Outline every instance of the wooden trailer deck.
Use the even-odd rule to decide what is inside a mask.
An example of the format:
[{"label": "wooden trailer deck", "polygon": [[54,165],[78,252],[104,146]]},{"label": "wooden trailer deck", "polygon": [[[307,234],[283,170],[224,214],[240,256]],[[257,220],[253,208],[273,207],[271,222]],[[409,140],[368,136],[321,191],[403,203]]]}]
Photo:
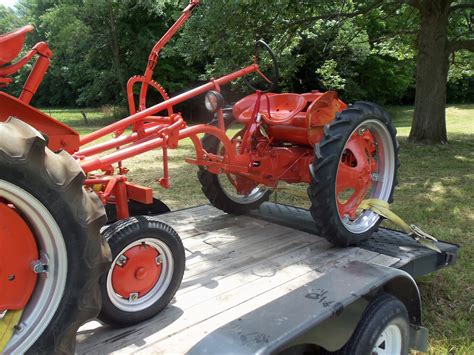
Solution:
[{"label": "wooden trailer deck", "polygon": [[[144,323],[128,328],[116,329],[102,325],[98,321],[89,322],[79,330],[77,338],[78,343],[76,351],[80,354],[131,353],[149,354],[154,353],[185,353],[214,330],[320,277],[328,271],[355,260],[387,266],[399,265],[402,258],[365,248],[356,247],[337,248],[318,236],[264,219],[257,214],[240,216],[229,215],[207,205],[169,213],[157,217],[175,228],[181,237],[186,248],[187,262],[183,282],[172,304],[156,317]],[[259,334],[247,334],[242,336],[255,337]]]}]

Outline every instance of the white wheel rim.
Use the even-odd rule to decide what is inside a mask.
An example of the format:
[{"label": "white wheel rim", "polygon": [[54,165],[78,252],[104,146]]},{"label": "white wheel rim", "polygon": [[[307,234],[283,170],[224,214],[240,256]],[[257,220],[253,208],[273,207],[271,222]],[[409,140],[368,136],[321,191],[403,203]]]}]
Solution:
[{"label": "white wheel rim", "polygon": [[244,204],[250,204],[255,202],[262,198],[267,191],[269,191],[268,189],[258,186],[253,189],[249,194],[245,195],[241,195],[236,192],[236,187],[227,185],[232,185],[227,174],[218,174],[218,182],[222,190],[227,197],[233,201],[237,203]]},{"label": "white wheel rim", "polygon": [[[350,138],[353,133],[363,129],[369,129],[372,134],[377,145],[378,171],[378,181],[374,182],[371,195],[366,198],[374,198],[388,201],[393,187],[395,170],[395,151],[392,143],[392,139],[387,127],[383,122],[375,119],[369,119],[358,125],[352,132]],[[374,226],[381,217],[368,209],[352,220],[340,217],[342,223],[346,229],[352,233],[359,234],[366,232]],[[346,150],[345,146],[341,154]],[[338,196],[335,196],[337,204]],[[339,161],[342,159],[339,156]]]},{"label": "white wheel rim", "polygon": [[[236,203],[245,205],[253,203],[257,201],[262,198],[269,189],[259,186],[257,186],[249,193],[245,195],[237,193],[236,188],[231,182],[230,179],[235,179],[236,175],[234,174],[228,174],[222,173],[217,175],[217,180],[219,185],[226,196],[231,200]],[[243,131],[238,131],[232,138],[232,140],[236,140]],[[240,142],[235,145],[236,153],[239,153]],[[221,142],[218,149],[223,155],[223,146]],[[229,130],[232,127],[228,127]]]},{"label": "white wheel rim", "polygon": [[[130,244],[125,248],[121,250],[119,254],[117,254],[107,275],[107,295],[112,304],[119,309],[126,312],[137,312],[146,309],[156,303],[161,298],[168,288],[172,279],[174,271],[174,260],[173,255],[169,247],[163,242],[154,238],[142,238]],[[121,256],[127,251],[136,246],[144,244],[144,243],[153,248],[162,256],[161,265],[161,273],[157,282],[151,290],[142,297],[140,297],[134,301],[124,298],[115,292],[112,281],[112,274],[115,267],[118,267],[117,262]]]},{"label": "white wheel rim", "polygon": [[372,350],[372,354],[383,355],[396,355],[401,354],[402,344],[402,335],[400,329],[397,325],[390,324],[383,330],[376,342]]},{"label": "white wheel rim", "polygon": [[0,197],[5,198],[17,208],[28,222],[36,240],[40,254],[47,257],[48,272],[39,275],[32,295],[24,310],[19,327],[14,333],[4,350],[5,353],[23,353],[28,350],[46,329],[57,310],[63,295],[66,283],[68,268],[67,250],[60,228],[47,208],[31,194],[17,186],[6,181],[0,179]]}]

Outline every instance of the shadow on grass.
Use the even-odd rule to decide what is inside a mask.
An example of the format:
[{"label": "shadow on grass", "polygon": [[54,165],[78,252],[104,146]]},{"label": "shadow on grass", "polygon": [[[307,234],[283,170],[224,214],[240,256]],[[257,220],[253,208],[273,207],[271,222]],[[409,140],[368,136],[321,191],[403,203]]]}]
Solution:
[{"label": "shadow on grass", "polygon": [[474,146],[473,135],[452,132],[449,145],[430,146],[408,143],[405,137],[400,140],[401,166],[399,172],[399,185],[396,190],[394,199],[393,210],[409,223],[415,223],[427,232],[440,239],[461,245],[460,258],[455,266],[420,279],[419,284],[424,306],[424,323],[430,329],[432,352],[439,353],[468,353],[474,330],[470,315],[472,311],[472,294],[474,294],[474,240],[473,215],[474,195],[472,189],[474,185]]}]

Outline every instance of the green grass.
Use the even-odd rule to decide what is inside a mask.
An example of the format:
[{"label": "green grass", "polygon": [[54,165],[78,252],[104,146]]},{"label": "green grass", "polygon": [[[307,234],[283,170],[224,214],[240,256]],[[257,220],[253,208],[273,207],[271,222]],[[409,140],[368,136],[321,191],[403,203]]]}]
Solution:
[{"label": "green grass", "polygon": [[401,163],[399,179],[399,185],[396,190],[393,210],[408,222],[416,224],[439,239],[459,244],[461,248],[461,255],[456,265],[418,280],[424,308],[423,312],[424,322],[430,331],[430,352],[436,354],[446,354],[450,353],[463,354],[474,353],[473,341],[474,337],[474,215],[473,211],[474,201],[474,105],[450,106],[447,110],[447,124],[449,144],[438,146],[426,146],[407,143],[413,109],[403,107],[389,107],[388,110],[392,116],[398,129]]},{"label": "green grass", "polygon": [[[409,223],[414,223],[439,239],[459,244],[462,248],[460,257],[456,265],[431,275],[418,279],[424,307],[423,311],[424,323],[430,330],[430,354],[465,354],[474,353],[473,341],[474,337],[474,215],[473,211],[474,201],[474,105],[458,105],[447,107],[447,121],[449,144],[440,146],[429,146],[412,144],[407,141],[413,111],[411,107],[387,107],[397,127],[400,144],[401,166],[399,172],[399,184],[396,190],[393,210]],[[156,195],[173,209],[191,206],[208,202],[200,190],[200,186],[196,176],[196,167],[184,163],[183,158],[195,156],[190,140],[183,140],[178,150],[170,151],[170,170],[172,187],[168,190],[160,189],[154,179],[161,177],[160,151],[151,152],[127,161],[127,165],[130,169],[129,179],[155,188]],[[87,113],[91,126],[86,126],[79,110],[53,110],[52,115],[77,128],[83,135],[112,120],[104,113],[91,111]],[[275,196],[280,201],[301,206],[308,206],[308,201],[279,193]]]}]

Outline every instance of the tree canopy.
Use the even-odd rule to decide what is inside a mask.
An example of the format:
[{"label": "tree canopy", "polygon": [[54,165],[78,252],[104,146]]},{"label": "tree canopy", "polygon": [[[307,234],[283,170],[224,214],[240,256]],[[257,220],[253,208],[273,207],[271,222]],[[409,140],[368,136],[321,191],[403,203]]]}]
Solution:
[{"label": "tree canopy", "polygon": [[[440,3],[444,0],[385,1],[371,0],[314,1],[310,0],[295,1],[289,0],[266,1],[258,0],[202,0],[201,5],[192,15],[189,22],[170,43],[161,54],[155,78],[171,93],[191,87],[201,80],[227,73],[249,63],[255,41],[262,38],[269,43],[279,58],[281,73],[280,89],[294,91],[337,89],[343,99],[350,101],[363,99],[383,103],[413,103],[415,93],[416,61],[419,30],[423,15],[418,6],[424,2]],[[38,31],[27,40],[30,46],[40,40],[47,40],[54,54],[51,68],[35,99],[35,104],[45,106],[92,106],[121,103],[124,97],[124,86],[129,76],[143,73],[149,50],[179,15],[187,1],[120,0],[20,0],[15,11],[0,5],[0,30],[4,31],[31,22]],[[474,10],[464,2],[448,1],[454,9],[447,26],[453,49],[449,56],[450,61],[447,97],[451,102],[471,101],[474,96],[473,52],[454,50],[465,48],[465,42],[472,38]],[[237,91],[243,87],[238,84],[233,88]]]}]

